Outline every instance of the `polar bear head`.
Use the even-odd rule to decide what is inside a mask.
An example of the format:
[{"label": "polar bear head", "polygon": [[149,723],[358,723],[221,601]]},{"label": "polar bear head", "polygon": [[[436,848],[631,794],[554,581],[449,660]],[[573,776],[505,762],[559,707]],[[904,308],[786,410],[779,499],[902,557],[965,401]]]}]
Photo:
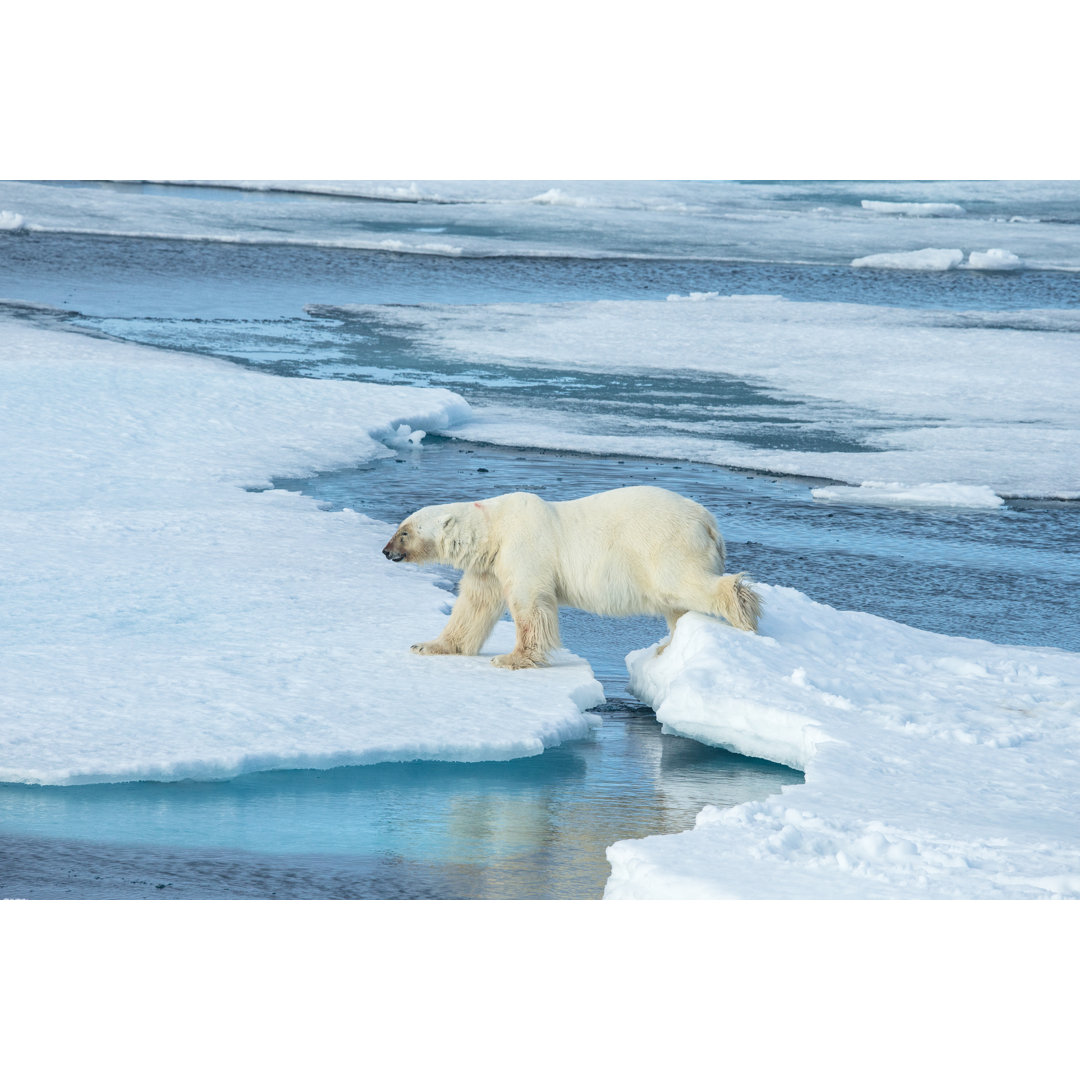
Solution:
[{"label": "polar bear head", "polygon": [[479,503],[455,503],[424,507],[406,518],[383,549],[384,557],[393,562],[405,561],[418,564],[440,563],[464,569],[486,559],[488,532],[486,516]]},{"label": "polar bear head", "polygon": [[407,517],[398,528],[394,535],[381,551],[388,560],[395,562],[405,561],[421,564],[440,562],[444,538],[453,521],[453,515],[441,507],[426,507]]}]

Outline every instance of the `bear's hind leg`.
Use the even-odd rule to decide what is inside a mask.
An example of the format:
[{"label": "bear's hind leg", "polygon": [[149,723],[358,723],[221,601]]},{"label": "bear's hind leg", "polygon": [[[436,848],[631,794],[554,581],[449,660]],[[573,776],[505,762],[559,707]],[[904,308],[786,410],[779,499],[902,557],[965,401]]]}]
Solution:
[{"label": "bear's hind leg", "polygon": [[[669,633],[669,637],[674,634],[677,622],[680,617],[687,612],[684,610],[664,612],[664,616],[668,626]],[[658,656],[664,652],[670,643],[670,640],[658,648],[655,655]]]},{"label": "bear's hind leg", "polygon": [[459,594],[449,619],[439,637],[431,641],[412,645],[411,651],[423,654],[444,654],[477,655],[505,608],[502,592],[494,575],[470,572],[463,576],[459,588]]},{"label": "bear's hind leg", "polygon": [[560,646],[558,607],[553,596],[540,595],[527,602],[518,602],[512,597],[509,605],[516,629],[516,639],[513,652],[494,657],[492,663],[497,666],[514,670],[547,665],[549,653]]}]

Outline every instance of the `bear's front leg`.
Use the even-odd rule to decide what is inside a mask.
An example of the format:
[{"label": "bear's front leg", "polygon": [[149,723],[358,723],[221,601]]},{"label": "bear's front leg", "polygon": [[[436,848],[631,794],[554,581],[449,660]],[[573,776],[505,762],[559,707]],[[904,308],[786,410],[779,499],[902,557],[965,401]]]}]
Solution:
[{"label": "bear's front leg", "polygon": [[458,598],[455,603],[450,618],[438,638],[411,646],[411,651],[427,655],[475,655],[483,645],[502,613],[505,606],[500,585],[492,573],[469,571],[461,578]]},{"label": "bear's front leg", "polygon": [[496,666],[513,670],[547,665],[549,652],[559,647],[558,608],[553,596],[546,594],[533,598],[531,602],[519,602],[512,597],[509,603],[510,611],[516,627],[516,639],[513,651],[493,658],[492,663]]}]

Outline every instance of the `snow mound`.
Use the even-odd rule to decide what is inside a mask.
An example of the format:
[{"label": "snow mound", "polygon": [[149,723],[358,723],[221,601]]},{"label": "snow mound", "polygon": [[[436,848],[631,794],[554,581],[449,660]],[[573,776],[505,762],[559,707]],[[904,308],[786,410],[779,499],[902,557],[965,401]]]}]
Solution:
[{"label": "snow mound", "polygon": [[1022,260],[1011,251],[996,248],[981,252],[972,251],[969,255],[967,265],[970,269],[985,270],[1013,270],[1022,268],[1024,264]]},{"label": "snow mound", "polygon": [[868,614],[836,611],[790,588],[760,586],[766,608],[758,636],[691,612],[680,620],[666,652],[658,656],[655,647],[628,655],[632,691],[655,708],[665,730],[738,752],[769,758],[804,770],[806,781],[766,800],[722,810],[706,807],[689,833],[618,842],[607,850],[613,869],[606,898],[673,898],[1080,897],[1080,807],[1073,796],[1080,781],[1080,655],[1059,650],[1013,647],[928,633]]},{"label": "snow mound", "polygon": [[964,215],[966,211],[963,207],[955,203],[921,202],[891,202],[867,200],[861,200],[862,208],[877,213],[921,217],[955,217]]},{"label": "snow mound", "polygon": [[882,269],[943,271],[954,269],[962,263],[964,256],[961,249],[953,249],[926,248],[913,251],[876,254],[853,259],[851,265],[855,267]]},{"label": "snow mound", "polygon": [[865,481],[858,487],[844,485],[815,488],[810,493],[817,500],[845,503],[923,507],[939,507],[985,509],[997,509],[1004,505],[1004,500],[986,486],[947,483],[907,484],[896,482]]}]

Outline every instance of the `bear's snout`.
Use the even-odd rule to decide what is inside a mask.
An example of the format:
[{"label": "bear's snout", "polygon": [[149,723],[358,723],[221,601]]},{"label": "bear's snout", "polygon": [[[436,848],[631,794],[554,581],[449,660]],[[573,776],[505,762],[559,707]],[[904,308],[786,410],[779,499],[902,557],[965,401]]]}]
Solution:
[{"label": "bear's snout", "polygon": [[382,553],[388,560],[396,562],[404,559],[405,555],[403,551],[395,549],[393,545],[393,539],[382,549]]}]

